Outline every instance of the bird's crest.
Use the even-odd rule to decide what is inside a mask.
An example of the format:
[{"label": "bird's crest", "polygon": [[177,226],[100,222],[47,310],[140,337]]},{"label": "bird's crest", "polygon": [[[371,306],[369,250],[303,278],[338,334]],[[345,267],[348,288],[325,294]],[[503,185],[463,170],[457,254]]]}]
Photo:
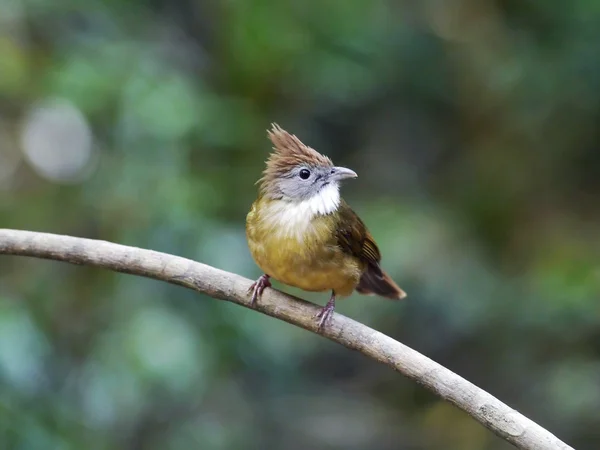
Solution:
[{"label": "bird's crest", "polygon": [[277,179],[287,174],[291,168],[300,165],[334,167],[331,159],[304,144],[295,136],[282,129],[279,125],[273,123],[271,130],[267,130],[268,136],[274,145],[273,150],[266,162],[266,167],[263,173],[263,177],[259,181],[262,191],[269,191]]}]

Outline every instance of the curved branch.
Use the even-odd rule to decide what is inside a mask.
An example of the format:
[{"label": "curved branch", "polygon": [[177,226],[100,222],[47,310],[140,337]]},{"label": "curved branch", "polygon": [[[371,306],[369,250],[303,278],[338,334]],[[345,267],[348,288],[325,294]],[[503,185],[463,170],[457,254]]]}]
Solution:
[{"label": "curved branch", "polygon": [[[423,355],[383,334],[335,312],[332,322],[320,333],[329,339],[357,351],[374,360],[383,363],[422,385],[461,409],[502,438],[521,449],[572,449],[549,432],[518,412],[471,383]],[[215,298],[232,302],[251,309],[248,293],[252,280],[184,258],[154,251],[114,244],[109,242],[27,231],[0,229],[0,254],[28,256],[103,268],[160,280],[183,286]],[[280,292],[274,289],[266,289],[255,310],[318,334],[317,324],[313,317],[318,310],[316,305]]]}]

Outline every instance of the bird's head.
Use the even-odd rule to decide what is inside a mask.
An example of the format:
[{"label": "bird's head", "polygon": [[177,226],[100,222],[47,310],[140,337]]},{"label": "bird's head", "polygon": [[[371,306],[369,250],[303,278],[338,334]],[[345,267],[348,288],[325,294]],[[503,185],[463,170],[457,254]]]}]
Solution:
[{"label": "bird's head", "polygon": [[268,135],[274,146],[274,151],[267,160],[263,176],[259,181],[262,195],[272,199],[284,200],[291,202],[311,202],[325,214],[338,207],[339,201],[339,182],[345,179],[356,178],[358,174],[347,168],[334,166],[330,159],[304,144],[295,136],[288,133],[277,125],[273,124],[272,129],[268,131]]}]

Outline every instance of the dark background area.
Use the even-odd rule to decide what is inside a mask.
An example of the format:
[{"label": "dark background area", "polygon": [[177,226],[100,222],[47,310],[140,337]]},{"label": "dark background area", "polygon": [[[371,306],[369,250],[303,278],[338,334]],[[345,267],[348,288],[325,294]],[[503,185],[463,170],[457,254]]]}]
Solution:
[{"label": "dark background area", "polygon": [[[383,265],[409,294],[404,302],[355,295],[338,303],[338,311],[406,343],[493,394],[580,450],[600,447],[600,153],[600,6],[593,0],[361,1],[305,0],[301,2],[167,0],[95,1],[0,0],[0,226],[102,239],[177,254],[253,278],[260,275],[246,248],[244,224],[270,144],[265,131],[274,121],[341,165],[355,169],[360,178],[344,185],[342,194],[369,226],[383,251]],[[55,262],[0,256],[0,447],[4,449],[414,449],[505,450],[511,447],[460,411],[389,369],[324,339],[243,308],[154,281]],[[328,297],[275,286],[323,305]]]}]

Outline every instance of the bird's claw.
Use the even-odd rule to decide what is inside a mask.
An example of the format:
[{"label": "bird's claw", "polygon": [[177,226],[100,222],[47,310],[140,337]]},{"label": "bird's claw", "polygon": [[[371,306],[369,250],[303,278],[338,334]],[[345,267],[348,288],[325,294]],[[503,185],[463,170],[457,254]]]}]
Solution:
[{"label": "bird's claw", "polygon": [[252,292],[251,301],[251,305],[254,306],[259,298],[260,298],[263,292],[267,287],[271,287],[271,284],[269,280],[270,276],[263,274],[249,287],[248,293]]},{"label": "bird's claw", "polygon": [[325,327],[331,323],[332,318],[334,311],[334,306],[329,303],[321,309],[315,316],[316,319],[318,319],[318,328],[321,332]]}]

